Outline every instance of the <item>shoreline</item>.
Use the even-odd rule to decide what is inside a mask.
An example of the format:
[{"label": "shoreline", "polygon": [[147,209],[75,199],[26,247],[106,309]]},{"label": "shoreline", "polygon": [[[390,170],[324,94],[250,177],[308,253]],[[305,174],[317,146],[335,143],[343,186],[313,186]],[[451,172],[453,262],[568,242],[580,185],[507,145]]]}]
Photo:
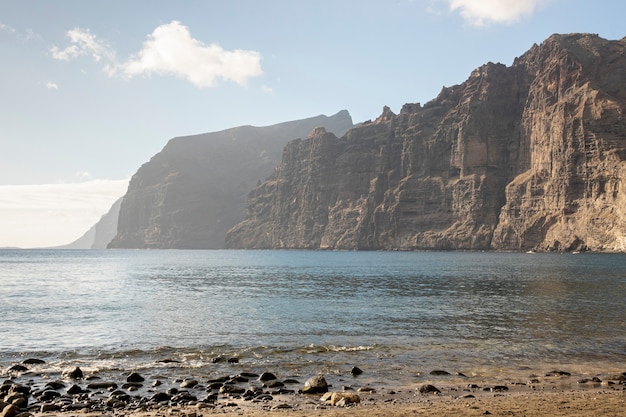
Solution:
[{"label": "shoreline", "polygon": [[590,416],[622,416],[626,407],[626,390],[611,388],[594,388],[582,390],[563,390],[496,393],[486,393],[472,397],[444,395],[418,395],[408,392],[398,392],[392,395],[386,394],[361,394],[362,403],[349,406],[333,406],[328,402],[319,401],[319,396],[306,395],[293,398],[280,398],[260,404],[230,401],[212,406],[200,403],[193,405],[175,406],[167,405],[131,410],[119,410],[97,411],[80,410],[49,412],[35,412],[31,414],[36,417],[57,416],[82,416],[86,417],[105,416],[160,417],[166,416],[197,417],[214,415],[229,416],[276,417],[280,416],[299,417],[354,417],[366,415],[371,417],[422,416],[442,415],[449,416],[479,416],[483,415],[510,416],[571,416],[575,417]]},{"label": "shoreline", "polygon": [[[359,380],[357,368],[328,384],[324,378],[320,390],[311,390],[320,380],[314,376],[280,379],[270,372],[258,374],[244,372],[219,378],[178,378],[172,381],[162,381],[153,375],[144,377],[137,372],[127,371],[103,375],[84,373],[78,368],[65,370],[62,375],[39,375],[33,372],[2,370],[0,374],[5,379],[0,386],[0,417],[55,416],[117,416],[162,417],[166,416],[197,417],[216,414],[225,415],[320,417],[344,416],[349,417],[362,415],[388,417],[411,415],[464,415],[553,416],[622,415],[626,407],[626,372],[579,373],[575,374],[560,370],[553,370],[540,375],[528,374],[522,379],[519,373],[503,374],[495,378],[476,377],[433,371],[419,382],[401,386],[377,382],[375,373]],[[326,391],[335,393],[336,398],[323,399]],[[20,369],[17,364],[10,368]]]}]

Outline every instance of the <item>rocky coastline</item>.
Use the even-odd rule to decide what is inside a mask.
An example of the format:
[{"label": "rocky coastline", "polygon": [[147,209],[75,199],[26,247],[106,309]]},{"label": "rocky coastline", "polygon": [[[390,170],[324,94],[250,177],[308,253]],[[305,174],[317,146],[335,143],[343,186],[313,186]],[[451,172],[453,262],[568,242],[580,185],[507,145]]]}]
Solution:
[{"label": "rocky coastline", "polygon": [[[506,375],[488,377],[437,370],[430,371],[418,385],[393,387],[375,380],[375,370],[371,371],[373,379],[361,379],[361,375],[369,373],[356,366],[337,378],[338,384],[329,384],[323,375],[310,375],[282,377],[280,372],[243,372],[238,368],[236,373],[200,378],[193,376],[170,378],[149,372],[145,374],[134,370],[121,371],[115,374],[83,371],[78,365],[56,374],[36,372],[37,366],[46,362],[34,357],[0,370],[0,417],[25,417],[41,415],[134,415],[157,416],[177,414],[188,417],[195,417],[205,414],[244,414],[288,412],[292,415],[308,415],[313,412],[331,415],[341,409],[351,409],[357,414],[365,412],[372,415],[394,415],[394,410],[401,415],[409,410],[430,410],[439,407],[454,415],[453,410],[479,414],[492,414],[503,403],[510,408],[515,404],[524,404],[531,398],[537,405],[551,397],[560,399],[561,403],[601,397],[609,400],[610,406],[622,410],[626,396],[626,372],[574,373],[563,370],[552,370],[541,374],[529,373],[525,379]],[[213,361],[237,364],[238,358],[220,358]],[[578,406],[581,412],[597,410]],[[546,415],[561,415],[553,411],[545,410]],[[161,363],[176,362],[170,359],[161,359]]]}]

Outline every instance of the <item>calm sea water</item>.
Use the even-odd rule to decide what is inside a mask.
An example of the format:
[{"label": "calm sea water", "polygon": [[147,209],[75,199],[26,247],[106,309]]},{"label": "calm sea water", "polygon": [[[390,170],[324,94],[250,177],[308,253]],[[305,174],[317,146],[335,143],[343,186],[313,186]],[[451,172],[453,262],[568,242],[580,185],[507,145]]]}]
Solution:
[{"label": "calm sea water", "polygon": [[[226,372],[228,366],[253,371],[276,370],[293,375],[323,373],[342,376],[353,364],[367,370],[373,379],[407,382],[435,368],[477,375],[503,370],[560,368],[587,369],[626,368],[626,254],[530,254],[504,253],[252,251],[127,251],[1,250],[0,255],[0,374],[9,366],[30,356],[47,360],[38,370],[52,374],[72,365],[101,372],[135,369],[169,374]],[[239,364],[213,364],[213,357],[239,357]],[[168,358],[177,361],[165,365],[157,361]]]}]

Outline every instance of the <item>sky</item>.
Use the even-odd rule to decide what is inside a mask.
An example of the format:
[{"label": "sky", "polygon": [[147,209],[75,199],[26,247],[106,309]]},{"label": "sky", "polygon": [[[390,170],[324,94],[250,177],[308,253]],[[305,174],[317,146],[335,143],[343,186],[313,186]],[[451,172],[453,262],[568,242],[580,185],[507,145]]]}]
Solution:
[{"label": "sky", "polygon": [[216,131],[243,125],[263,126],[348,109],[355,123],[377,118],[385,105],[397,113],[405,103],[424,103],[436,97],[442,87],[463,83],[474,69],[490,61],[511,65],[514,59],[555,33],[590,32],[611,40],[626,37],[626,2],[619,0],[215,0],[174,2],[170,1],[0,0],[0,247],[42,247],[66,244],[78,238],[104,215],[116,199],[124,194],[131,176],[173,137]]}]

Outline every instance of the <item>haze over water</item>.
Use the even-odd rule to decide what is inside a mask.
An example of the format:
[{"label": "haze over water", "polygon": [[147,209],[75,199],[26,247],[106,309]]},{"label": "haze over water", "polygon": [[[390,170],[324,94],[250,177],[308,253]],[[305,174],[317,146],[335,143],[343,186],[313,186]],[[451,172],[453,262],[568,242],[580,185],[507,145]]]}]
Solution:
[{"label": "haze over water", "polygon": [[410,381],[417,375],[437,368],[468,374],[494,373],[503,370],[564,368],[569,370],[619,368],[626,362],[626,254],[543,254],[444,252],[208,251],[125,251],[4,250],[0,252],[0,315],[2,319],[1,370],[30,356],[46,359],[45,372],[54,372],[73,365],[99,370],[140,369],[163,372],[161,359],[174,358],[183,367],[207,374],[216,370],[211,360],[219,356],[238,357],[241,370],[282,369],[296,375],[322,373],[341,374],[355,364],[383,381]]}]

